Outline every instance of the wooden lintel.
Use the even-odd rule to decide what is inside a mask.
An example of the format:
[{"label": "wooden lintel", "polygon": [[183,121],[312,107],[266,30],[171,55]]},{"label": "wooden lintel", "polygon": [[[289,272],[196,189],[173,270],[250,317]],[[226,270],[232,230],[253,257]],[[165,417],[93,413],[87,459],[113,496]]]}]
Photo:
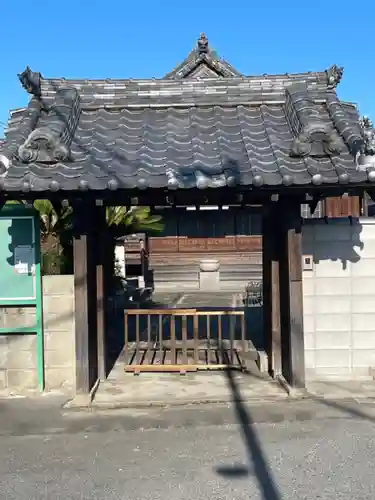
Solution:
[{"label": "wooden lintel", "polygon": [[[281,197],[292,197],[299,198],[302,203],[307,189],[310,194],[321,193],[323,198],[339,196],[348,191],[354,195],[361,196],[369,187],[368,183],[346,185],[334,184],[314,186],[264,186],[260,188],[254,188],[250,186],[240,186],[232,188],[225,187],[221,188],[201,190],[197,189],[191,189],[172,191],[164,188],[139,190],[133,189],[119,189],[115,191],[107,189],[102,191],[90,190],[83,192],[79,190],[73,191],[48,191],[38,192],[30,191],[27,195],[31,200],[40,199],[58,200],[68,199],[72,201],[83,199],[93,202],[97,199],[103,200],[105,205],[129,205],[133,204],[146,205],[161,205],[168,204],[167,201],[172,199],[183,204],[204,204],[204,200],[209,204],[221,204],[225,205],[238,203],[239,193],[246,204],[263,204],[270,200],[270,195],[277,194]],[[24,199],[25,193],[21,191],[13,191],[5,193],[8,199]]]}]

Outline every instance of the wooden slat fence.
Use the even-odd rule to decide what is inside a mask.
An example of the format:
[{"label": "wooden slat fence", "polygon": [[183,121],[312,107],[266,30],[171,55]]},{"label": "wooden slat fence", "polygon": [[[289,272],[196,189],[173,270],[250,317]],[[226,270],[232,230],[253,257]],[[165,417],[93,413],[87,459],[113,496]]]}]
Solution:
[{"label": "wooden slat fence", "polygon": [[244,310],[154,309],[132,309],[125,312],[125,370],[133,373],[159,371],[184,373],[204,369],[222,369],[229,366],[243,369],[249,350],[249,343],[246,338]]}]

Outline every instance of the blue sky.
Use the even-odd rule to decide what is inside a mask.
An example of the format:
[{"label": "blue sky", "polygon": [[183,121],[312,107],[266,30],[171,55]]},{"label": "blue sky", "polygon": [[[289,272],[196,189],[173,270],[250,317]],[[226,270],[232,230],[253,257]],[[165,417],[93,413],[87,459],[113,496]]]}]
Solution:
[{"label": "blue sky", "polygon": [[0,87],[0,138],[3,132],[1,122],[7,122],[9,109],[27,105],[28,96],[19,83],[17,75],[28,65],[46,77],[89,78],[138,78],[161,77],[183,59],[195,44],[200,32],[204,31],[218,53],[245,74],[282,73],[325,69],[334,63],[344,66],[345,74],[338,91],[340,98],[358,103],[361,114],[366,114],[375,119],[375,85],[374,32],[375,0],[362,0],[355,4],[346,0],[317,0],[308,2],[293,0],[273,0],[263,1],[239,0],[231,2],[209,0],[194,2],[163,0],[155,1],[99,0],[65,0],[58,2],[51,0],[39,0],[33,3],[25,0],[2,0],[0,9],[2,44],[2,57]]}]

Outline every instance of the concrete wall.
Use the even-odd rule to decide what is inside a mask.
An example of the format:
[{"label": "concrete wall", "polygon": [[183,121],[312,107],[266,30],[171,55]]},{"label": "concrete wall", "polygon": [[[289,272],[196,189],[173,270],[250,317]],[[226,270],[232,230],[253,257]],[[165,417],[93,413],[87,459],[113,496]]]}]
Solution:
[{"label": "concrete wall", "polygon": [[[73,276],[43,276],[44,337],[45,373],[46,390],[63,389],[68,391],[74,390],[75,380],[75,350],[74,317],[74,285]],[[35,335],[8,335],[0,337],[0,389],[17,392],[25,390],[38,388],[37,357],[37,340]],[[35,325],[35,311],[31,308],[1,308],[0,313],[0,327],[20,328]]]},{"label": "concrete wall", "polygon": [[303,255],[313,257],[313,269],[308,271],[306,263],[303,264],[304,320],[306,380],[331,378],[340,379],[354,379],[372,377],[375,372],[375,219],[360,218],[352,223],[347,219],[330,219],[327,224],[323,221],[313,221],[303,227]]}]

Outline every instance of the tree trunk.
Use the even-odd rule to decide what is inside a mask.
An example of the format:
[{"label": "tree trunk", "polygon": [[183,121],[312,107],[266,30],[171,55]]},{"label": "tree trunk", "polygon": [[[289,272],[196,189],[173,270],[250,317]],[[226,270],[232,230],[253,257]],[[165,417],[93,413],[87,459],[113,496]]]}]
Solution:
[{"label": "tree trunk", "polygon": [[41,240],[41,254],[42,274],[62,274],[64,267],[64,259],[63,250],[58,237],[52,234],[42,235]]}]

